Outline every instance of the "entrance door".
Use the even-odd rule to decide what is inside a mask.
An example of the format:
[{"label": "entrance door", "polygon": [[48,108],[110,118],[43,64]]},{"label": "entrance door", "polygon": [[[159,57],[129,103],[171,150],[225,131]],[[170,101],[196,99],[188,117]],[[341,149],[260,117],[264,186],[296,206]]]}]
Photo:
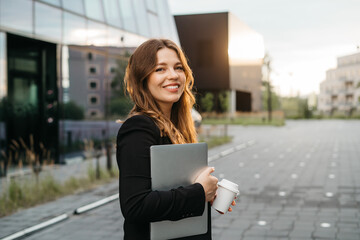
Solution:
[{"label": "entrance door", "polygon": [[56,45],[8,34],[7,40],[8,46],[8,100],[6,128],[7,132],[8,151],[13,151],[12,156],[14,157],[16,152],[20,153],[21,157],[26,157],[26,148],[35,154],[39,161],[43,161],[44,159],[57,161],[58,157],[58,131],[57,108],[56,66]]},{"label": "entrance door", "polygon": [[246,112],[251,112],[251,93],[249,92],[236,91],[236,109],[237,111]]}]

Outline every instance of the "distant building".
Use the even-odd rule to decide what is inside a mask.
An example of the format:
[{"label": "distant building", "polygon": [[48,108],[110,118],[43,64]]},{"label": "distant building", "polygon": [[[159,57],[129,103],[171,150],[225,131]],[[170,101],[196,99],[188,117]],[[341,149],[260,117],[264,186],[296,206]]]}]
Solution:
[{"label": "distant building", "polygon": [[237,19],[234,15],[228,12],[222,13],[217,13],[186,15],[181,15],[175,16],[175,20],[181,44],[190,61],[190,66],[194,72],[195,82],[195,86],[200,96],[208,92],[214,93],[215,99],[215,109],[219,111],[218,101],[218,97],[221,92],[226,91],[230,92],[230,112],[241,111],[246,112],[262,110],[261,101],[262,64],[264,55],[264,45],[262,36]]},{"label": "distant building", "polygon": [[360,112],[360,52],[357,53],[337,58],[337,68],[333,69],[329,69],[326,73],[326,78],[320,85],[320,90],[318,106],[318,111],[322,112],[323,114],[332,115],[335,113],[350,115],[355,111]]},{"label": "distant building", "polygon": [[64,101],[68,101],[70,100],[74,102],[85,110],[85,115],[86,119],[100,119],[105,117],[105,109],[107,102],[112,93],[111,83],[116,73],[117,64],[117,60],[122,59],[127,61],[127,57],[137,48],[133,47],[124,48],[116,47],[105,47],[68,45],[69,56],[68,60],[69,64],[69,82],[71,82],[71,87],[68,88],[68,92],[64,93]]}]

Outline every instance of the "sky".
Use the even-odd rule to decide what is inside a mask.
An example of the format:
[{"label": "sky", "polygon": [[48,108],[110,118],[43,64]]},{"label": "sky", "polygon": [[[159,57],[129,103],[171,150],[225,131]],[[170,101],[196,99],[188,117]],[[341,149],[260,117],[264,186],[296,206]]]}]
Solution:
[{"label": "sky", "polygon": [[238,19],[263,36],[266,52],[270,55],[272,68],[271,80],[275,90],[279,95],[286,96],[305,96],[312,93],[319,93],[319,85],[326,77],[326,71],[337,66],[337,58],[359,52],[357,48],[360,44],[360,0],[355,0],[168,0],[171,12],[175,15],[199,13],[221,12],[228,11],[235,15]]}]

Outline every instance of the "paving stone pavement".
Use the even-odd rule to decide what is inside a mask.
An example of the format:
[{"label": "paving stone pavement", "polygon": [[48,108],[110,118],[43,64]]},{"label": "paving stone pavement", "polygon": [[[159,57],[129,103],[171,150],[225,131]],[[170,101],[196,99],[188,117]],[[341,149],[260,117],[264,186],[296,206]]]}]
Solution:
[{"label": "paving stone pavement", "polygon": [[[209,151],[209,157],[241,144],[251,142],[238,150],[213,160],[208,164],[215,167],[215,176],[221,179],[226,178],[239,184],[240,194],[233,212],[222,215],[212,211],[212,225],[213,239],[241,239],[246,240],[257,239],[287,239],[291,240],[320,239],[360,240],[360,121],[342,120],[300,120],[298,121],[288,121],[284,127],[259,126],[229,126],[229,134],[234,136],[233,142]],[[123,221],[117,200],[104,206],[77,216],[71,215],[69,219],[25,238],[34,240],[71,239],[122,239],[123,234],[122,227]],[[10,231],[3,233],[5,229],[20,228],[36,219],[44,219],[48,216],[70,211],[75,207],[102,197],[111,195],[117,191],[117,181],[90,192],[66,197],[53,202],[30,209],[21,211],[11,216],[0,219],[0,236],[6,236]]]},{"label": "paving stone pavement", "polygon": [[4,237],[27,228],[43,222],[60,215],[64,213],[71,215],[71,217],[75,209],[80,207],[97,201],[114,194],[118,193],[118,182],[117,180],[110,183],[89,191],[64,197],[57,200],[40,205],[27,209],[19,211],[12,215],[6,217],[0,218],[0,239]]}]

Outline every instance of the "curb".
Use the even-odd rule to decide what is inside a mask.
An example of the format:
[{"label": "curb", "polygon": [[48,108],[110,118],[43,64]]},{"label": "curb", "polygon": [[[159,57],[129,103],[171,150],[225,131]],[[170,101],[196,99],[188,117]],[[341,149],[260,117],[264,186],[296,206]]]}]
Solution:
[{"label": "curb", "polygon": [[70,217],[66,214],[63,214],[57,217],[56,217],[44,222],[25,229],[10,235],[6,237],[1,239],[2,240],[12,240],[20,238],[31,234],[37,231],[39,231],[50,226],[60,222],[64,221]]},{"label": "curb", "polygon": [[115,200],[119,198],[119,194],[118,193],[103,199],[90,204],[84,206],[76,209],[74,210],[74,214],[77,215],[81,214],[88,211],[101,206]]},{"label": "curb", "polygon": [[[36,232],[44,229],[48,227],[66,220],[70,218],[68,214],[63,214],[56,217],[41,223],[14,233],[3,238],[0,238],[0,240],[13,240],[25,237],[26,236],[30,235]],[[99,207],[115,200],[119,198],[119,194],[118,193],[100,200],[95,202],[81,207],[74,210],[73,214],[78,215],[91,210],[95,208]]]}]

